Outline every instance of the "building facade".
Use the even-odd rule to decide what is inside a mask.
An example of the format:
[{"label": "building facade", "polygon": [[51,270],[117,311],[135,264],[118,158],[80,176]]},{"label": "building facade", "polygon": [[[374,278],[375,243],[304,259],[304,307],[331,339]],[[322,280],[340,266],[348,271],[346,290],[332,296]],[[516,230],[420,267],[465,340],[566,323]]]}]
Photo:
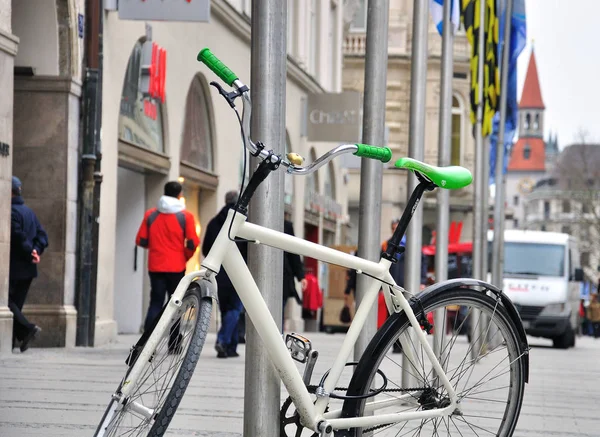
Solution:
[{"label": "building facade", "polygon": [[50,346],[74,345],[76,322],[75,295],[78,183],[79,137],[83,42],[78,26],[78,16],[84,13],[84,0],[1,0],[0,6],[0,82],[2,97],[0,101],[0,139],[6,152],[0,158],[0,203],[4,206],[0,212],[0,336],[0,352],[9,352],[12,347],[12,314],[7,310],[10,227],[10,181],[13,174],[23,181],[23,193],[26,203],[33,208],[49,235],[49,245],[39,265],[39,275],[30,289],[25,313],[33,321],[44,328],[38,343]]},{"label": "building facade", "polygon": [[[186,208],[195,215],[197,232],[202,240],[207,223],[223,205],[225,192],[241,187],[243,150],[235,114],[209,82],[218,79],[195,59],[199,50],[207,46],[246,83],[250,83],[250,39],[251,1],[212,1],[210,23],[141,22],[120,20],[116,11],[107,11],[104,30],[105,70],[113,73],[103,77],[103,170],[104,176],[101,214],[96,321],[96,344],[102,344],[114,338],[117,333],[138,333],[142,324],[148,303],[149,281],[144,267],[145,253],[134,245],[135,234],[146,209],[154,206],[166,181],[178,179],[183,182]],[[312,93],[341,91],[341,44],[343,21],[343,5],[342,1],[320,2],[289,2],[288,48],[286,110],[287,140],[286,149],[300,154],[310,162],[332,145],[308,143],[302,127],[307,96]],[[335,161],[309,178],[286,176],[286,210],[293,222],[296,235],[319,243],[334,244],[340,237],[345,203],[342,172]],[[148,37],[167,52],[165,102],[159,103],[152,117],[146,117],[140,104],[140,91],[136,89],[141,69],[139,60]],[[292,327],[299,330],[301,321],[299,308],[292,302],[288,312]],[[198,268],[202,258],[200,249],[188,264],[188,272]],[[308,263],[307,267],[320,275],[320,266]]]},{"label": "building facade", "polygon": [[[194,215],[201,240],[207,223],[223,205],[225,192],[241,186],[243,150],[236,117],[209,82],[219,79],[195,59],[199,50],[208,46],[249,85],[250,81],[250,0],[215,0],[211,2],[209,23],[122,21],[112,2],[103,2],[102,182],[100,202],[94,345],[112,341],[118,333],[139,333],[149,300],[149,282],[146,272],[146,253],[135,246],[135,236],[145,210],[155,205],[167,180],[182,180],[186,206]],[[0,81],[3,97],[0,101],[0,142],[9,146],[9,156],[0,156],[0,202],[9,205],[11,175],[22,178],[25,201],[35,210],[49,234],[50,242],[27,300],[25,315],[45,329],[35,346],[71,346],[75,344],[77,315],[76,282],[78,212],[81,152],[80,118],[85,9],[83,0],[0,0]],[[289,3],[286,120],[287,135],[286,150],[297,152],[310,162],[334,145],[308,141],[305,126],[307,97],[314,93],[341,92],[344,1],[314,1]],[[344,170],[335,161],[311,177],[285,177],[285,209],[293,221],[296,236],[329,245],[338,244],[344,239],[347,205]],[[7,308],[10,220],[7,207],[0,212],[0,279],[0,352],[11,351],[12,315]],[[151,102],[145,99],[141,78],[148,48],[153,44],[165,51],[164,100]],[[291,329],[301,329],[301,309],[291,301],[288,308]],[[199,250],[187,266],[189,270],[197,268],[203,258]],[[326,272],[321,265],[308,263],[321,278]]]},{"label": "building facade", "polygon": [[[409,144],[410,95],[411,79],[411,52],[413,25],[413,2],[409,0],[390,0],[389,20],[386,117],[387,144],[392,150],[394,159],[384,166],[381,221],[381,242],[390,237],[391,231],[390,224],[392,219],[400,217],[408,199],[407,186],[408,172],[394,168],[393,162],[399,157],[408,156]],[[474,142],[469,116],[469,77],[470,47],[462,26],[455,36],[454,47],[454,67],[452,113],[452,141],[451,164],[463,166],[473,171],[474,165]],[[430,18],[428,42],[424,161],[437,166],[438,160],[438,138],[442,40]],[[367,0],[359,0],[344,46],[344,64],[343,87],[348,90],[364,90]],[[450,220],[463,223],[462,239],[469,240],[472,234],[472,219],[473,185],[463,189],[450,192]],[[358,241],[358,216],[360,185],[360,159],[347,159],[345,163],[350,174],[348,205],[352,228],[348,242],[355,245]],[[436,227],[436,193],[425,194],[422,203],[424,209],[423,220],[423,243],[428,244]]]},{"label": "building facade", "polygon": [[600,263],[600,144],[574,144],[566,147],[558,156],[551,171],[543,179],[539,180],[525,199],[525,219],[522,227],[526,229],[568,233],[578,239],[581,263],[587,279],[596,285]]}]

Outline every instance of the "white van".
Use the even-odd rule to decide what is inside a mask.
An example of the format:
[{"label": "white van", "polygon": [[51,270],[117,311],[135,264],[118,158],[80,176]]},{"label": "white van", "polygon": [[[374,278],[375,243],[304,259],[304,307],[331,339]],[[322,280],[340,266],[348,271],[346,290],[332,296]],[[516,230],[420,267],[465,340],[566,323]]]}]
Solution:
[{"label": "white van", "polygon": [[[506,230],[504,236],[504,273],[503,292],[512,300],[520,314],[526,333],[533,336],[552,339],[555,348],[568,348],[574,346],[580,298],[580,283],[583,279],[583,271],[580,264],[580,256],[575,238],[565,233],[517,230]],[[488,238],[491,255],[493,231],[488,231]],[[491,256],[489,264],[491,271]]]}]

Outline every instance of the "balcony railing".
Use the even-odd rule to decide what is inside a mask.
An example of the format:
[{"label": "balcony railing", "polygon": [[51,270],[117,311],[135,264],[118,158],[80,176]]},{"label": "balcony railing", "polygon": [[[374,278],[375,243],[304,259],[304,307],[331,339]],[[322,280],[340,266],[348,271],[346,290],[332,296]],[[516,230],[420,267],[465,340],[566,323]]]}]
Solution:
[{"label": "balcony railing", "polygon": [[348,33],[345,39],[343,47],[343,51],[344,55],[364,56],[366,49],[366,33]]}]

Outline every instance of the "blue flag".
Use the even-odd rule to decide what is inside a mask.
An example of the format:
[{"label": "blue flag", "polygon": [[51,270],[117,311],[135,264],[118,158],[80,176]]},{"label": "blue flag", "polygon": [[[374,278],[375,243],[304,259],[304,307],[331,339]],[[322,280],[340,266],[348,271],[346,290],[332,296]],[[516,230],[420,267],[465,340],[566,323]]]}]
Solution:
[{"label": "blue flag", "polygon": [[[506,174],[510,149],[518,126],[517,78],[517,60],[526,45],[526,17],[524,0],[513,0],[513,5],[509,54],[507,93],[507,105],[504,140],[504,151],[503,174]],[[495,184],[496,150],[498,138],[500,111],[495,114],[493,121],[493,131],[490,137],[490,175],[489,184]],[[506,13],[504,6],[500,19],[500,26],[498,50],[498,55],[500,59],[504,38],[504,22]]]},{"label": "blue flag", "polygon": [[[443,5],[445,0],[430,0],[430,10],[433,21],[440,35],[442,35],[443,29]],[[460,23],[460,19],[459,0],[448,0],[451,1],[451,22],[453,25],[454,34],[457,31]]]}]

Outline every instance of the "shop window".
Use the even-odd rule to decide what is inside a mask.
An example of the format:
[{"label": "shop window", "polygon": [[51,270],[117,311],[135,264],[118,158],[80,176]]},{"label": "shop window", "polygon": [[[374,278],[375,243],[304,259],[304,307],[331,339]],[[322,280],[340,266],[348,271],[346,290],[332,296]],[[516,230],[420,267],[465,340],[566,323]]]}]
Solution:
[{"label": "shop window", "polygon": [[212,126],[212,109],[209,90],[206,80],[202,74],[198,73],[192,81],[187,95],[183,137],[180,160],[185,163],[190,164],[203,170],[211,172],[214,170],[213,137]]},{"label": "shop window", "polygon": [[160,153],[165,153],[163,130],[163,110],[162,103],[155,100],[151,101],[143,95],[140,85],[142,62],[142,49],[146,38],[141,38],[135,45],[130,56],[125,76],[121,99],[119,121],[119,140]]},{"label": "shop window", "polygon": [[455,96],[453,96],[452,102],[452,123],[451,130],[452,128],[451,149],[451,165],[461,165],[462,134],[463,118],[463,107],[461,101]]}]

